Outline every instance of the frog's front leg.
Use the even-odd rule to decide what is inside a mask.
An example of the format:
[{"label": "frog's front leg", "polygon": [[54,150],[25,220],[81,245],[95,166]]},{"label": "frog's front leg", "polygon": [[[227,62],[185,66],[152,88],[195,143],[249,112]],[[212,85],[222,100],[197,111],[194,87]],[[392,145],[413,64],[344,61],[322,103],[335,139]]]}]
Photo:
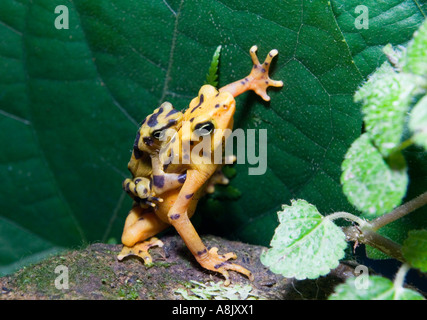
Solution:
[{"label": "frog's front leg", "polygon": [[236,258],[235,253],[228,253],[224,255],[219,255],[216,248],[212,248],[208,250],[202,241],[188,217],[187,210],[191,203],[194,195],[203,185],[210,176],[202,176],[195,170],[192,169],[187,171],[187,179],[180,191],[177,199],[168,213],[168,219],[180,235],[184,242],[201,266],[209,270],[221,273],[226,278],[225,285],[230,285],[229,275],[227,270],[233,270],[245,274],[252,282],[253,278],[252,273],[248,270],[239,265],[231,263],[227,260]]},{"label": "frog's front leg", "polygon": [[126,178],[123,182],[122,186],[125,191],[134,199],[134,201],[139,203],[144,206],[145,205],[148,207],[156,207],[157,202],[164,202],[161,198],[154,196],[151,187],[151,180],[145,177],[137,177],[133,179]]},{"label": "frog's front leg", "polygon": [[156,154],[151,157],[153,170],[152,182],[151,187],[152,185],[152,190],[156,195],[160,195],[171,190],[179,188],[183,185],[186,179],[186,173],[165,173],[158,154]]},{"label": "frog's front leg", "polygon": [[242,79],[229,84],[219,89],[220,92],[229,92],[235,97],[249,90],[253,90],[257,94],[266,101],[271,100],[266,91],[268,87],[283,87],[283,81],[276,81],[269,78],[269,70],[272,60],[279,52],[275,49],[271,50],[268,54],[265,60],[261,65],[256,54],[257,46],[253,45],[250,49],[250,54],[253,64],[252,70],[248,76]]},{"label": "frog's front leg", "polygon": [[153,175],[152,182],[152,190],[153,190],[155,194],[159,194],[160,195],[166,192],[171,190],[176,189],[182,186],[186,179],[186,174],[184,173],[180,174],[168,173],[164,173],[162,170],[162,173]]},{"label": "frog's front leg", "polygon": [[132,255],[141,257],[145,264],[151,264],[152,260],[151,256],[148,251],[152,246],[163,246],[162,242],[156,238],[153,238],[147,241],[143,241],[155,235],[169,226],[168,224],[160,220],[152,209],[143,209],[138,204],[134,204],[126,219],[121,241],[122,240],[124,246],[117,258],[120,261],[126,257]]}]

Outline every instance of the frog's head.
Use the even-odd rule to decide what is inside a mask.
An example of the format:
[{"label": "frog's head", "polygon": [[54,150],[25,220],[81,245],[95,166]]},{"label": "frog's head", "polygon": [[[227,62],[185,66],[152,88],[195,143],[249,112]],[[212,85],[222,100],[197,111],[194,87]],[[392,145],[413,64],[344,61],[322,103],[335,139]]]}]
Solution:
[{"label": "frog's head", "polygon": [[201,88],[197,97],[192,100],[184,115],[183,120],[188,122],[191,130],[183,130],[182,141],[188,140],[193,141],[192,146],[202,139],[210,135],[212,144],[211,147],[212,151],[216,149],[222,142],[227,129],[232,130],[233,126],[233,116],[235,112],[235,100],[231,93],[225,92],[220,92],[210,85],[204,85]]},{"label": "frog's head", "polygon": [[183,115],[180,111],[176,110],[170,102],[164,102],[160,107],[155,110],[152,114],[146,117],[137,133],[134,146],[134,150],[144,151],[150,154],[158,153],[161,148],[169,142],[171,136],[178,131],[181,126],[181,122]]},{"label": "frog's head", "polygon": [[235,112],[235,101],[232,95],[228,92],[220,92],[210,85],[204,85],[201,88],[197,97],[193,99],[183,115],[181,127],[177,134],[171,139],[169,144],[165,146],[164,152],[160,152],[161,161],[168,172],[180,172],[186,170],[190,167],[197,168],[197,172],[208,172],[212,174],[216,164],[215,160],[222,161],[222,159],[215,159],[218,152],[222,158],[222,147],[227,134],[233,129],[233,116]]}]

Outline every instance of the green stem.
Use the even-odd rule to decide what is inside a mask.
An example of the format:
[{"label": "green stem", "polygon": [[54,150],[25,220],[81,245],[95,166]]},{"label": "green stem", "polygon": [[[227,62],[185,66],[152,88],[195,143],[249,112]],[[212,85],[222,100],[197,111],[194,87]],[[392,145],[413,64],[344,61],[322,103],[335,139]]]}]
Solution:
[{"label": "green stem", "polygon": [[414,144],[414,142],[413,137],[411,137],[406,140],[402,142],[394,149],[393,153],[396,152],[398,152],[403,150]]},{"label": "green stem", "polygon": [[395,277],[394,282],[394,286],[396,294],[395,299],[399,299],[399,295],[403,290],[404,280],[408,271],[409,271],[410,267],[408,264],[404,263],[399,269]]},{"label": "green stem", "polygon": [[369,223],[373,230],[377,230],[386,225],[406,215],[427,204],[427,191],[422,194],[408,202],[398,207],[391,212],[377,218],[373,220]]},{"label": "green stem", "polygon": [[403,287],[405,277],[410,268],[410,267],[408,264],[404,263],[399,269],[395,277],[394,284],[395,287],[398,288]]},{"label": "green stem", "polygon": [[357,216],[354,215],[347,212],[336,212],[326,216],[325,219],[327,219],[331,221],[341,218],[342,218],[356,222],[358,225],[362,227],[362,226],[369,225],[369,223],[362,219]]}]

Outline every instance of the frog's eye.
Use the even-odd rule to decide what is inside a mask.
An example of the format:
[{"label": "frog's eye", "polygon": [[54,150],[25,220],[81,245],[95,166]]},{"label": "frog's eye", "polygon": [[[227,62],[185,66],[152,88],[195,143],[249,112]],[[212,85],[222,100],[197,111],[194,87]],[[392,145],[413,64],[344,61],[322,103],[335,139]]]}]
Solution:
[{"label": "frog's eye", "polygon": [[206,136],[211,134],[215,128],[214,124],[212,122],[208,121],[209,122],[200,123],[196,124],[194,131],[194,133],[198,135],[199,136]]},{"label": "frog's eye", "polygon": [[155,131],[151,134],[153,138],[158,139],[156,140],[160,140],[163,139],[165,135],[165,131],[164,129],[160,129]]}]

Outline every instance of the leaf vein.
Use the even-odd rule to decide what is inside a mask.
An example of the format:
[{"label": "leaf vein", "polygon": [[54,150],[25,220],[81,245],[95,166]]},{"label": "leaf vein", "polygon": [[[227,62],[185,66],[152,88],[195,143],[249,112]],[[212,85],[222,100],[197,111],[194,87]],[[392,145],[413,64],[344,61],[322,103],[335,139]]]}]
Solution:
[{"label": "leaf vein", "polygon": [[177,13],[175,16],[174,28],[172,36],[172,40],[170,52],[169,56],[168,65],[166,72],[165,79],[163,86],[162,94],[159,100],[158,104],[160,105],[163,101],[165,98],[169,88],[170,74],[172,69],[174,58],[173,60],[176,44],[176,40],[178,32],[178,27],[180,15],[182,7],[184,0],[181,0]]},{"label": "leaf vein", "polygon": [[3,21],[0,20],[0,25],[2,25],[13,32],[19,35],[19,36],[23,36],[23,33],[17,30],[11,26],[7,24]]},{"label": "leaf vein", "polygon": [[14,120],[22,123],[26,125],[31,125],[31,123],[30,121],[17,116],[7,112],[1,109],[0,110],[0,114],[1,114],[6,117],[10,118]]},{"label": "leaf vein", "polygon": [[[104,88],[108,94],[111,98],[113,103],[127,119],[137,127],[139,127],[139,123],[133,118],[117,100],[110,89],[109,88],[107,84],[103,79],[103,77],[102,77],[95,59],[94,58],[91,48],[88,48],[91,55],[95,71],[100,82],[105,84]],[[74,7],[75,11],[80,23],[80,25],[82,25],[81,20],[81,15],[80,13],[74,5]],[[87,38],[87,36],[84,28],[82,28],[82,32],[85,39],[86,39],[86,43],[88,43]]]}]

